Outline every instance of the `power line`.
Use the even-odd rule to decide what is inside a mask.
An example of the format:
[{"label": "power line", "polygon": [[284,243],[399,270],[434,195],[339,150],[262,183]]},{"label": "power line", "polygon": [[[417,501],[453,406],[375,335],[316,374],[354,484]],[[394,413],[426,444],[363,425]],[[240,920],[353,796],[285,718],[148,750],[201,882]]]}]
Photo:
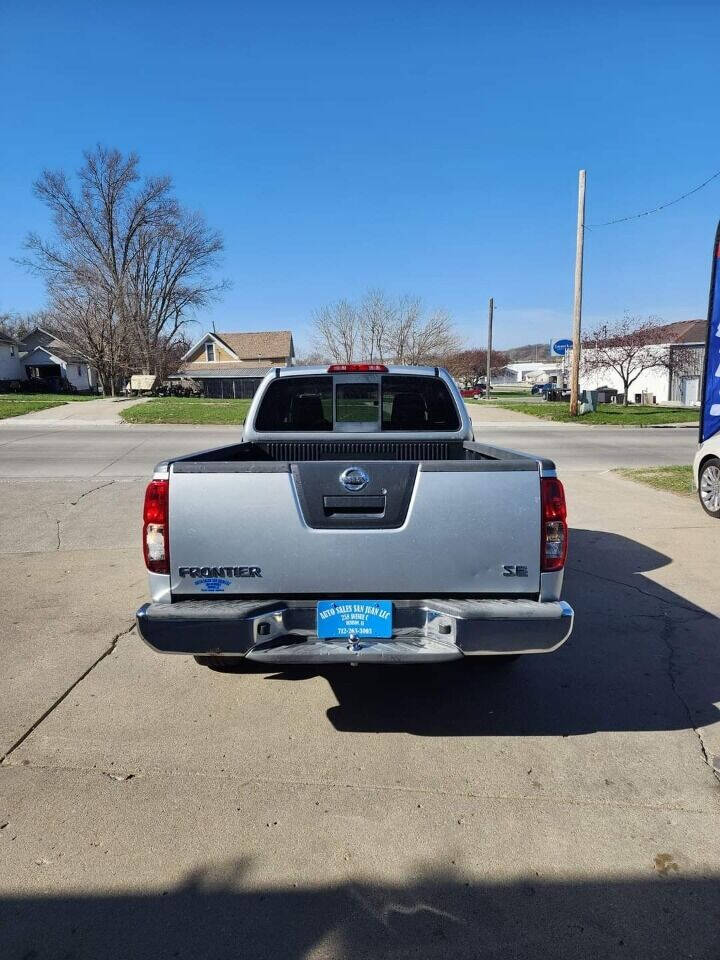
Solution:
[{"label": "power line", "polygon": [[651,215],[661,211],[679,202],[696,193],[720,176],[720,169],[698,186],[697,186],[680,196],[655,208],[651,209],[635,214],[614,219],[606,222],[590,224],[586,225],[586,228],[595,228],[607,226],[625,222]]}]

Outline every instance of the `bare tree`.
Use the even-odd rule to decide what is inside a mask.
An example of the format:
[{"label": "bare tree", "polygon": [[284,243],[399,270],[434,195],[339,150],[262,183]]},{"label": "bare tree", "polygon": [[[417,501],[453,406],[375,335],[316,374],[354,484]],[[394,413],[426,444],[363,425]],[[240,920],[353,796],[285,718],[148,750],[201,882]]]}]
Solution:
[{"label": "bare tree", "polygon": [[24,262],[51,282],[64,283],[71,277],[75,285],[85,282],[96,284],[101,281],[114,288],[120,304],[129,265],[134,254],[133,243],[140,229],[162,224],[177,212],[177,202],[170,198],[170,178],[146,178],[137,188],[140,178],[137,169],[140,160],[134,153],[124,157],[119,151],[98,146],[95,150],[84,154],[85,162],[78,172],[80,190],[76,193],[64,171],[45,170],[33,186],[34,193],[50,210],[56,235],[54,240],[47,240],[34,233],[28,235],[25,245],[30,254]]},{"label": "bare tree", "polygon": [[314,351],[295,358],[295,365],[300,366],[321,366],[329,364],[331,362],[331,358],[323,352]]},{"label": "bare tree", "polygon": [[376,360],[382,363],[389,345],[388,341],[397,322],[397,309],[380,290],[370,290],[364,296],[359,308],[360,340],[362,358],[371,362]]},{"label": "bare tree", "polygon": [[47,317],[45,311],[40,311],[23,314],[10,312],[0,313],[0,334],[15,340],[21,340],[37,326],[42,325],[47,322]]},{"label": "bare tree", "polygon": [[605,324],[592,331],[583,343],[582,368],[584,374],[594,374],[600,378],[608,371],[614,372],[623,383],[624,405],[628,405],[629,389],[643,372],[670,365],[669,350],[657,344],[657,322],[655,318],[643,318],[626,315],[622,319],[612,324]]},{"label": "bare tree", "polygon": [[132,253],[124,289],[124,303],[140,365],[145,372],[159,374],[165,364],[164,350],[173,344],[176,337],[198,309],[208,303],[226,284],[211,281],[211,272],[223,247],[221,235],[210,230],[199,215],[176,211],[173,216],[137,232],[131,245]]},{"label": "bare tree", "polygon": [[444,365],[447,359],[458,350],[459,341],[455,333],[452,321],[448,314],[443,311],[435,311],[428,318],[424,317],[421,302],[414,298],[407,298],[400,302],[399,321],[396,328],[398,334],[393,353],[397,358],[397,362],[414,365],[435,364]]},{"label": "bare tree", "polygon": [[80,191],[76,191],[63,171],[45,171],[34,185],[35,195],[49,208],[56,234],[51,241],[32,233],[27,237],[25,265],[45,278],[52,303],[51,310],[61,323],[64,338],[89,358],[110,377],[107,386],[113,390],[121,366],[159,373],[164,367],[163,350],[169,350],[194,312],[225,286],[210,279],[222,249],[222,238],[208,228],[201,216],[185,212],[172,194],[169,177],[140,177],[138,156],[99,146],[86,154],[78,175]]},{"label": "bare tree", "polygon": [[413,364],[443,364],[446,358],[458,351],[459,344],[451,318],[443,311],[436,311],[426,316],[420,298],[407,296],[394,303],[380,291],[374,290],[366,294],[358,308],[345,299],[320,309],[313,317],[313,344],[316,352],[337,362],[349,362],[361,360]]},{"label": "bare tree", "polygon": [[335,362],[348,363],[359,358],[358,353],[361,341],[361,330],[360,319],[357,309],[345,299],[324,307],[315,313],[312,320],[313,328],[313,345],[315,352],[326,355]]},{"label": "bare tree", "polygon": [[50,284],[52,308],[49,322],[53,333],[86,358],[96,370],[104,394],[114,396],[131,372],[130,363],[131,346],[129,342],[129,327],[121,322],[115,291],[101,285],[79,284],[73,289],[68,282]]}]

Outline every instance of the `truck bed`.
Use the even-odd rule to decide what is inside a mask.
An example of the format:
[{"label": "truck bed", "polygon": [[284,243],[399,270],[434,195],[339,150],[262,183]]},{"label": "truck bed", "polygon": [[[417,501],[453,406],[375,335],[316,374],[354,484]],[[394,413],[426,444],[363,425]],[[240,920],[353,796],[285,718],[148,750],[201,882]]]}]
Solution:
[{"label": "truck bed", "polygon": [[230,464],[311,462],[324,461],[346,461],[350,459],[361,459],[369,461],[436,462],[472,463],[481,468],[492,469],[492,463],[501,465],[503,469],[554,470],[555,466],[550,460],[473,441],[451,440],[346,440],[335,439],[331,440],[304,440],[250,441],[208,450],[162,462],[158,468],[173,466],[174,472],[212,472],[212,464],[222,464],[227,468]]}]

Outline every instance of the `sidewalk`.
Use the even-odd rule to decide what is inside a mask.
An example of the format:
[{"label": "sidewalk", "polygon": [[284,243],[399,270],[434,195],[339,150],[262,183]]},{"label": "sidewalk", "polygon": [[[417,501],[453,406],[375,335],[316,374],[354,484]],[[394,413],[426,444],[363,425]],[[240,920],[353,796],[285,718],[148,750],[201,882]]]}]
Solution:
[{"label": "sidewalk", "polygon": [[132,398],[102,398],[95,400],[73,402],[73,400],[60,406],[25,414],[0,421],[0,426],[21,427],[29,425],[38,426],[99,426],[118,425],[123,423],[119,415],[120,410],[139,403],[147,402],[148,397]]}]

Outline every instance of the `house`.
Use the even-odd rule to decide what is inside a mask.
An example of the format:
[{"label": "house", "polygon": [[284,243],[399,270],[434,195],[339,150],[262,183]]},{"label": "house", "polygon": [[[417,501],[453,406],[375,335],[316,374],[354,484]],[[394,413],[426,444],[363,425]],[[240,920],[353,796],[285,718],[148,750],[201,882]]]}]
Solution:
[{"label": "house", "polygon": [[[699,405],[701,398],[701,388],[707,337],[707,322],[704,318],[656,326],[647,350],[655,350],[658,358],[657,365],[642,372],[629,388],[629,402],[641,402],[644,393],[658,403],[676,403],[688,405]],[[624,388],[621,377],[610,366],[581,373],[580,389],[593,389],[603,385],[613,388],[622,393]],[[583,351],[584,360],[591,360],[594,350],[586,346]]]},{"label": "house", "polygon": [[20,358],[20,344],[13,338],[0,334],[0,382],[16,382],[25,379],[25,373]]},{"label": "house", "polygon": [[284,367],[292,365],[295,354],[291,331],[266,331],[242,333],[232,332],[225,333],[209,332],[194,344],[182,358],[180,368],[172,379],[191,378],[202,384],[204,396],[219,398],[251,398],[265,375],[274,367]]},{"label": "house", "polygon": [[558,382],[562,373],[562,364],[554,361],[538,362],[512,362],[506,365],[498,375],[493,378],[496,384],[514,384],[544,382]]},{"label": "house", "polygon": [[79,392],[88,392],[97,390],[97,373],[86,357],[71,347],[46,328],[37,327],[20,341],[20,359],[23,370],[21,379],[39,383],[51,390],[56,390],[68,385]]}]

